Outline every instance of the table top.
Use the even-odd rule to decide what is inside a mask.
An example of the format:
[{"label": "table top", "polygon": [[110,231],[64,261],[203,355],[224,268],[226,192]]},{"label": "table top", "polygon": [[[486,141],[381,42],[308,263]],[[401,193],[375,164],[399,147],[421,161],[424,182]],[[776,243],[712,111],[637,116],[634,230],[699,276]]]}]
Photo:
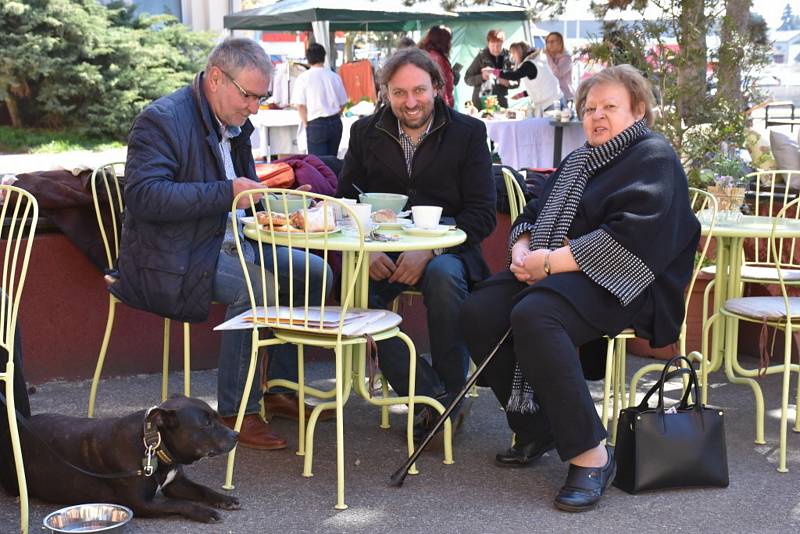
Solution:
[{"label": "table top", "polygon": [[[713,230],[713,237],[723,237],[770,238],[775,217],[761,216],[742,216],[739,221],[732,221],[718,220]],[[776,229],[776,237],[800,237],[800,220],[794,219],[783,219],[778,222]],[[708,235],[709,225],[708,221],[701,221],[703,235]]]},{"label": "table top", "polygon": [[[430,250],[438,248],[447,248],[458,245],[466,241],[466,235],[464,231],[456,228],[440,236],[413,236],[401,230],[378,230],[383,234],[401,236],[398,241],[366,241],[363,248],[368,252],[399,252],[417,250]],[[296,246],[305,246],[307,241],[310,248],[322,248],[327,243],[328,250],[351,251],[359,250],[358,239],[351,234],[340,231],[327,235],[327,242],[325,236],[307,237],[301,232],[291,234],[292,243]],[[244,228],[244,235],[251,239],[258,239],[258,228],[247,224]],[[289,237],[277,237],[275,243],[281,245],[288,245]],[[266,240],[267,233],[262,233],[262,240]]]}]

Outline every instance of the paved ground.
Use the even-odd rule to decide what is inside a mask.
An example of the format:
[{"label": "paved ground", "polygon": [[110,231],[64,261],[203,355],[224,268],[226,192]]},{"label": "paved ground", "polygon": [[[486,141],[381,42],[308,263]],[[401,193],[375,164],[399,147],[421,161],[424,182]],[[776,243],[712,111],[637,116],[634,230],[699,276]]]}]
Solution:
[{"label": "paved ground", "polygon": [[[519,470],[496,468],[491,461],[495,452],[509,445],[509,435],[501,410],[489,391],[482,389],[455,447],[456,465],[444,466],[439,455],[426,452],[418,465],[421,475],[409,477],[401,489],[387,487],[388,477],[404,460],[401,414],[393,415],[391,430],[378,429],[378,411],[355,397],[346,407],[346,499],[350,509],[339,513],[333,509],[335,487],[334,424],[324,422],[318,428],[314,478],[301,477],[302,459],[291,451],[256,452],[241,448],[237,456],[234,492],[242,503],[242,510],[224,513],[224,522],[211,526],[174,518],[133,520],[129,533],[377,532],[431,533],[588,532],[791,532],[800,529],[800,451],[797,434],[790,433],[789,474],[777,474],[777,413],[771,412],[767,422],[767,445],[753,445],[754,420],[749,389],[724,383],[713,384],[712,401],[726,410],[731,486],[726,489],[675,490],[632,496],[612,487],[596,511],[578,515],[560,513],[552,507],[553,496],[562,483],[567,469],[553,454],[544,457],[535,467]],[[159,376],[151,375],[106,380],[101,387],[98,403],[100,415],[126,414],[155,402],[159,391]],[[34,412],[85,414],[88,382],[55,382],[40,385],[32,398]],[[187,469],[191,478],[219,488],[224,476],[224,458],[214,458]],[[215,371],[193,372],[193,394],[214,403]],[[12,533],[18,520],[15,500],[0,495],[0,531]],[[36,532],[44,516],[59,506],[33,500],[31,514],[31,532]],[[778,406],[779,383],[776,376],[763,379],[768,409]],[[311,364],[310,374],[322,385],[333,369],[326,361]],[[293,424],[278,419],[276,427],[296,445],[296,431]],[[600,383],[591,384],[596,398],[601,396]],[[174,375],[173,390],[179,390],[180,376]],[[641,362],[632,358],[629,370]]]}]

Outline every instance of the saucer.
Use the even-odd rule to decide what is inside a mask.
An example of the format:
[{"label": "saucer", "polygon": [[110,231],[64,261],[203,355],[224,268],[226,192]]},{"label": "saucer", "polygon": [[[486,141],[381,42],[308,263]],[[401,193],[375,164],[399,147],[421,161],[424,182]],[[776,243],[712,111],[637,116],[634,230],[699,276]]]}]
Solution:
[{"label": "saucer", "polygon": [[414,224],[411,220],[407,219],[398,218],[395,222],[385,222],[377,223],[379,229],[389,230],[406,228]]},{"label": "saucer", "polygon": [[403,227],[403,231],[413,236],[424,237],[430,237],[441,236],[447,233],[453,227],[446,225],[437,225],[436,227],[428,228],[418,228],[412,224],[409,226]]}]

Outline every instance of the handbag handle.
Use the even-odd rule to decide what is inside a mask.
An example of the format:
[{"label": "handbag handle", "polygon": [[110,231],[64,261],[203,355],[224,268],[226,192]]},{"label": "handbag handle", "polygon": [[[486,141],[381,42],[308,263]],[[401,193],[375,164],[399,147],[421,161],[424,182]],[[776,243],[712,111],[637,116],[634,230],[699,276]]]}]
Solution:
[{"label": "handbag handle", "polygon": [[[644,410],[649,407],[648,403],[650,398],[655,391],[658,391],[659,398],[658,403],[658,409],[663,412],[664,408],[664,399],[663,392],[664,384],[676,376],[686,374],[690,375],[688,387],[684,391],[678,408],[686,409],[688,406],[688,396],[694,387],[694,393],[695,399],[699,399],[698,384],[696,373],[692,366],[690,361],[684,356],[679,356],[674,357],[664,365],[660,378],[651,388],[647,393],[639,405],[639,410]],[[678,367],[678,363],[682,360],[685,361],[689,367]],[[695,410],[700,411],[700,403],[696,402],[694,406]],[[668,372],[669,368],[673,366],[677,367],[676,371]]]}]

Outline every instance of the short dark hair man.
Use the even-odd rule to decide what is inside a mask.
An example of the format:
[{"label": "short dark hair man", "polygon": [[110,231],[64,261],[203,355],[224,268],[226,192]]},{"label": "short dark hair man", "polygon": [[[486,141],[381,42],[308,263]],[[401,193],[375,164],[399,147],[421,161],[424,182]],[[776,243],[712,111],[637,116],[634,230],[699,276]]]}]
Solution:
[{"label": "short dark hair man", "polygon": [[325,66],[326,49],[318,43],[312,43],[307,48],[306,57],[311,67],[299,76],[295,82],[292,99],[300,114],[301,120],[306,129],[306,136],[309,154],[320,156],[337,156],[342,133],[341,113],[348,99],[341,78],[334,72]]},{"label": "short dark hair man", "polygon": [[[469,356],[460,334],[457,322],[460,306],[474,283],[489,275],[488,268],[481,254],[480,244],[495,227],[495,189],[484,123],[450,109],[436,94],[443,82],[439,69],[425,52],[416,48],[401,49],[388,59],[379,75],[382,93],[388,104],[371,116],[359,120],[352,126],[349,146],[340,178],[338,195],[353,197],[357,194],[356,186],[366,192],[389,192],[409,195],[409,205],[434,205],[443,207],[443,222],[456,225],[468,235],[465,244],[442,251],[415,251],[398,254],[372,254],[370,258],[370,307],[385,307],[406,288],[416,287],[422,291],[428,312],[428,326],[433,366],[420,358],[417,363],[416,390],[418,394],[436,397],[444,403],[449,402],[465,384]],[[380,342],[380,368],[399,395],[407,394],[408,358],[404,343],[389,340]],[[429,408],[422,410],[415,429],[417,436],[425,432],[435,419]]]},{"label": "short dark hair man", "polygon": [[[109,290],[126,304],[181,321],[204,321],[213,301],[229,305],[226,319],[236,316],[251,305],[234,239],[231,212],[233,198],[240,192],[261,187],[257,180],[250,141],[253,127],[248,118],[266,98],[272,68],[269,58],[258,44],[250,39],[230,38],[217,45],[208,58],[205,70],[196,76],[193,83],[153,102],[136,118],[129,134],[124,195],[126,204],[118,264],[119,277]],[[232,426],[241,401],[251,355],[251,330],[231,330],[222,334],[218,376],[218,411],[227,425]],[[259,415],[260,385],[255,385],[247,399],[246,412],[238,443],[256,449],[284,449],[287,442],[275,434]],[[271,352],[270,376],[297,380],[296,358],[292,344]],[[327,267],[321,259],[314,256],[309,290],[320,295],[322,274]],[[259,256],[251,241],[243,240],[248,269],[256,269]],[[288,255],[286,249],[278,249],[278,275],[287,277]],[[265,265],[272,265],[272,246],[264,247]],[[294,283],[304,284],[302,273]]]}]

